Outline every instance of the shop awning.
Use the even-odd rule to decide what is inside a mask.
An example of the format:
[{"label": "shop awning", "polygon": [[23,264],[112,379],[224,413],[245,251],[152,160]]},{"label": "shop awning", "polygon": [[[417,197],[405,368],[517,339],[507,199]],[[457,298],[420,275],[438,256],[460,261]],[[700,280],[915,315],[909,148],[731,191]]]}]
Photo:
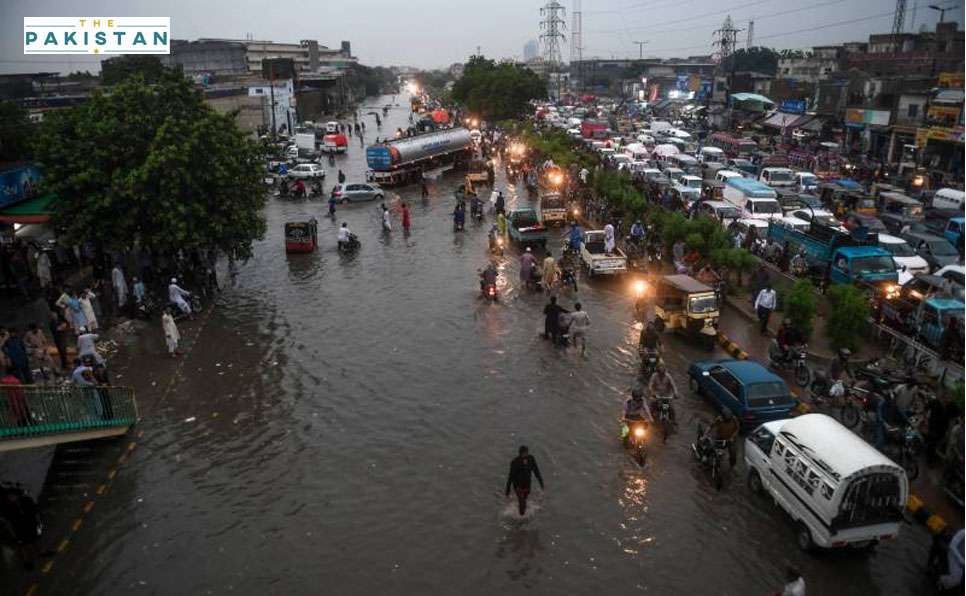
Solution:
[{"label": "shop awning", "polygon": [[732,105],[739,103],[749,105],[754,105],[760,111],[766,109],[766,106],[775,106],[774,102],[768,98],[759,94],[749,93],[737,93],[731,95]]},{"label": "shop awning", "polygon": [[824,121],[822,118],[814,117],[812,119],[799,126],[800,129],[810,132],[817,133],[821,133],[824,125]]},{"label": "shop awning", "polygon": [[40,196],[0,210],[0,223],[16,224],[32,224],[45,223],[49,221],[56,196],[52,194]]},{"label": "shop awning", "polygon": [[773,128],[791,130],[807,122],[811,117],[806,115],[786,113],[784,112],[775,112],[764,120],[762,124]]}]

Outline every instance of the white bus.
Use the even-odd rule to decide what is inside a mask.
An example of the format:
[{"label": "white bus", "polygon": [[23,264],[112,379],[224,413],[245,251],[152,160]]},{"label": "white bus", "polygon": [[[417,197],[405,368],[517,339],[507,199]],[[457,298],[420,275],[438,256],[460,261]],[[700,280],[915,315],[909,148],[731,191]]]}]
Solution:
[{"label": "white bus", "polygon": [[753,492],[768,493],[797,524],[797,542],[801,549],[872,546],[882,540],[897,537],[903,518],[903,511],[908,495],[908,482],[904,469],[832,418],[823,414],[807,414],[799,417],[764,423],[746,438],[744,459],[748,469],[748,483]]}]

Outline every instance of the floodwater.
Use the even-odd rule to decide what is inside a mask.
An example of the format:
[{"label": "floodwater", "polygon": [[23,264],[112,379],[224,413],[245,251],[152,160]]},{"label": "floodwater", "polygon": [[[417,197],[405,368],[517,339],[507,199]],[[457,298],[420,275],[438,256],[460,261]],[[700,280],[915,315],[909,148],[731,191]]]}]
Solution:
[{"label": "floodwater", "polygon": [[[501,262],[501,301],[492,305],[479,300],[476,272],[487,260],[485,225],[454,234],[449,216],[456,177],[443,177],[425,202],[414,187],[387,196],[393,204],[406,199],[413,209],[413,232],[381,235],[378,204],[340,206],[335,223],[326,218],[324,201],[268,201],[268,234],[220,298],[171,390],[143,406],[142,443],[96,508],[94,522],[80,531],[42,584],[42,594],[303,594],[489,594],[498,593],[575,594],[634,592],[658,594],[765,594],[781,586],[785,566],[798,565],[814,594],[921,594],[926,539],[918,528],[904,527],[902,537],[868,554],[803,555],[796,549],[792,525],[770,501],[753,496],[745,486],[742,463],[719,494],[688,454],[697,419],[711,419],[710,407],[691,396],[677,406],[682,428],[663,445],[653,445],[646,468],[638,468],[619,446],[617,418],[628,392],[637,382],[636,335],[627,288],[620,282],[581,279],[579,297],[592,321],[586,358],[571,349],[555,349],[539,337],[545,297],[518,289],[515,248]],[[535,488],[531,513],[520,521],[503,495],[507,467],[519,444],[529,445],[546,479],[546,493]],[[282,224],[313,215],[320,219],[321,248],[311,255],[285,255]],[[667,361],[684,394],[686,364],[708,354],[669,337]],[[337,164],[353,181],[361,180],[365,156],[355,136]],[[357,256],[340,256],[335,249],[336,226],[346,220],[363,244]],[[381,137],[407,121],[408,102],[401,96],[379,133]],[[372,118],[367,116],[368,140],[377,136]],[[326,190],[335,182],[335,169],[329,166]],[[570,309],[574,296],[564,291],[561,302]]]}]

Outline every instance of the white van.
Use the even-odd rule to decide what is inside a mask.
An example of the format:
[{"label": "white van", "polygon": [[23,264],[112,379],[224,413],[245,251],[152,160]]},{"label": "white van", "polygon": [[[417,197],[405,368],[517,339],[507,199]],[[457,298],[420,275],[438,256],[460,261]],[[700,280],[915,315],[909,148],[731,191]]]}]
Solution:
[{"label": "white van", "polygon": [[776,219],[777,222],[784,226],[798,231],[805,232],[809,230],[810,226],[809,222],[792,216],[784,216]]},{"label": "white van", "polygon": [[741,173],[731,170],[723,169],[716,172],[714,180],[720,183],[725,184],[729,178],[741,178],[743,177]]},{"label": "white van", "polygon": [[329,121],[325,123],[325,131],[328,133],[335,133],[339,132],[339,123],[335,121]]},{"label": "white van", "polygon": [[717,147],[711,146],[705,146],[701,148],[697,157],[702,163],[713,162],[724,163],[727,159],[723,150]]},{"label": "white van", "polygon": [[817,176],[810,172],[800,171],[802,172],[795,172],[795,182],[794,186],[797,191],[801,193],[809,193],[817,188],[819,180]]},{"label": "white van", "polygon": [[903,518],[903,511],[908,495],[908,481],[904,470],[833,418],[823,414],[806,414],[795,418],[773,421],[761,425],[746,437],[744,459],[748,470],[748,483],[753,492],[769,494],[797,525],[797,543],[803,549],[871,546],[882,540],[897,537]]},{"label": "white van", "polygon": [[966,194],[962,191],[949,188],[944,188],[937,191],[934,196],[932,202],[933,209],[947,209],[964,210],[964,201],[966,201]]},{"label": "white van", "polygon": [[793,171],[787,168],[771,167],[765,167],[762,171],[759,177],[759,181],[774,188],[785,187],[793,187],[796,183],[795,177]]}]

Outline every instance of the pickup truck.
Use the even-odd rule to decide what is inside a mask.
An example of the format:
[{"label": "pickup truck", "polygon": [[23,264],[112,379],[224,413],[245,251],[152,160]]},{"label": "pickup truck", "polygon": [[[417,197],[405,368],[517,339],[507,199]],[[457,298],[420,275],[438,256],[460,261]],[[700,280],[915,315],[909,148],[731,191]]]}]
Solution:
[{"label": "pickup truck", "polygon": [[511,211],[508,218],[508,232],[511,241],[520,244],[540,244],[545,246],[547,241],[547,233],[546,228],[540,219],[536,210],[531,208],[522,208]]},{"label": "pickup truck", "polygon": [[773,221],[768,224],[767,238],[783,245],[787,242],[792,254],[803,249],[810,268],[819,272],[831,283],[842,283],[849,284],[859,282],[872,284],[876,286],[895,286],[898,281],[898,274],[891,253],[879,247],[877,234],[871,233],[861,240],[835,228],[812,222],[807,232],[795,229]]},{"label": "pickup truck", "polygon": [[627,273],[627,257],[621,249],[616,247],[613,253],[609,254],[605,253],[605,234],[603,230],[596,230],[584,232],[581,250],[581,259],[584,266],[592,277],[596,275],[609,275]]}]

